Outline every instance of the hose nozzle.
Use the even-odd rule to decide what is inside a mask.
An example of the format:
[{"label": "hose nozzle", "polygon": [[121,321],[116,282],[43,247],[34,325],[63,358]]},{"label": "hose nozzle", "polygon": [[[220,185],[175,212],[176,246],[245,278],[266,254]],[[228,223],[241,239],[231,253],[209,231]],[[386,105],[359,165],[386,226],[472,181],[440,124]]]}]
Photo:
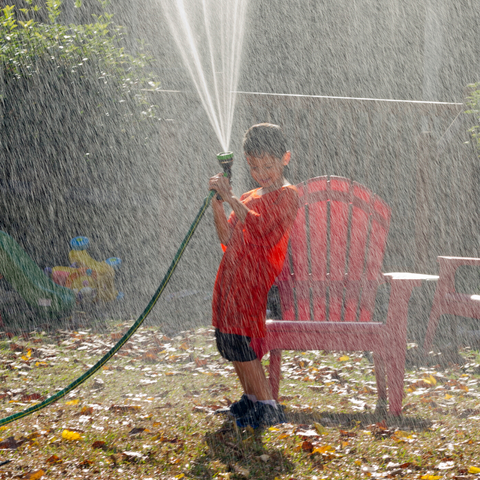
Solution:
[{"label": "hose nozzle", "polygon": [[[228,178],[229,182],[231,181],[232,174],[233,156],[233,152],[222,152],[217,154],[217,159],[223,170],[225,176]],[[220,200],[222,199],[220,195],[217,194],[217,199]]]},{"label": "hose nozzle", "polygon": [[217,159],[219,163],[222,167],[224,172],[230,181],[232,174],[231,170],[233,163],[233,152],[222,152],[217,154]]}]

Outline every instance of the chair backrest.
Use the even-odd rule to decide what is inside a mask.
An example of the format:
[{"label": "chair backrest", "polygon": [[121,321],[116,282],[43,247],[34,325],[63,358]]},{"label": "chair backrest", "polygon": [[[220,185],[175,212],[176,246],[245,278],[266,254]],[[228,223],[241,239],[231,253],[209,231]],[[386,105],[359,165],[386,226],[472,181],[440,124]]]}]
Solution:
[{"label": "chair backrest", "polygon": [[346,178],[333,176],[321,176],[297,185],[301,203],[291,232],[288,254],[282,271],[276,281],[280,294],[283,320],[348,321],[371,321],[391,216],[391,210],[387,204],[365,187]]}]

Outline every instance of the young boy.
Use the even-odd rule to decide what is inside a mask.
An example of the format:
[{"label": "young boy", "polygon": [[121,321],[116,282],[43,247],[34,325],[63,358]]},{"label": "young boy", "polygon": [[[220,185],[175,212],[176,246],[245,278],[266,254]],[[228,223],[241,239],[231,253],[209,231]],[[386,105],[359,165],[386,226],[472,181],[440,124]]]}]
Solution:
[{"label": "young boy", "polygon": [[[232,362],[244,392],[242,398],[230,406],[229,413],[235,417],[238,426],[267,426],[286,421],[283,411],[273,398],[270,387],[261,363],[261,338],[266,336],[266,308],[268,292],[282,269],[287,249],[289,233],[298,209],[298,194],[296,189],[286,181],[283,174],[284,168],[290,161],[290,153],[286,148],[286,141],[279,126],[265,123],[252,126],[245,134],[243,146],[252,177],[261,187],[245,193],[239,199],[233,195],[228,179],[220,173],[210,179],[209,188],[217,191],[221,197],[220,201],[215,196],[212,205],[216,230],[221,243],[226,247],[216,278],[212,303],[213,323],[218,350],[223,357]],[[233,211],[227,220],[222,202],[228,203]]]}]

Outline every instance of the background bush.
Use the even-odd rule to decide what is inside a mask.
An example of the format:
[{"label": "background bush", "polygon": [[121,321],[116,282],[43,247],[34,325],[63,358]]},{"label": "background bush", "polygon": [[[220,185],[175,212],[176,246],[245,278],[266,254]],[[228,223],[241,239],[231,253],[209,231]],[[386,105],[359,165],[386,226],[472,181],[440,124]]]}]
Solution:
[{"label": "background bush", "polygon": [[[77,235],[88,235],[92,241],[91,255],[100,260],[115,255],[126,258],[126,269],[139,270],[141,265],[136,264],[145,235],[137,225],[151,222],[154,207],[143,200],[157,188],[153,183],[158,177],[155,164],[145,158],[155,158],[158,147],[158,119],[156,109],[148,100],[149,91],[157,89],[159,85],[149,73],[149,58],[142,53],[130,54],[125,51],[125,30],[114,23],[110,14],[101,11],[93,14],[92,23],[62,24],[62,1],[48,0],[42,5],[27,1],[0,9],[0,81],[1,107],[0,126],[0,228],[14,237],[41,268],[50,265],[68,265],[69,239]],[[75,5],[80,9],[84,8],[78,0]]]}]

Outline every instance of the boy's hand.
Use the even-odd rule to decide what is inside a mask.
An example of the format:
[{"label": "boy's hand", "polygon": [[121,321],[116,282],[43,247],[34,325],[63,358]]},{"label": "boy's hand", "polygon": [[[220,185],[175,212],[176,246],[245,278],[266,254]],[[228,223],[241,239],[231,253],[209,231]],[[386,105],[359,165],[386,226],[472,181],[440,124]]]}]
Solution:
[{"label": "boy's hand", "polygon": [[210,178],[209,183],[209,190],[215,190],[221,196],[223,201],[229,202],[229,200],[233,195],[231,186],[229,181],[227,177],[222,172]]}]

